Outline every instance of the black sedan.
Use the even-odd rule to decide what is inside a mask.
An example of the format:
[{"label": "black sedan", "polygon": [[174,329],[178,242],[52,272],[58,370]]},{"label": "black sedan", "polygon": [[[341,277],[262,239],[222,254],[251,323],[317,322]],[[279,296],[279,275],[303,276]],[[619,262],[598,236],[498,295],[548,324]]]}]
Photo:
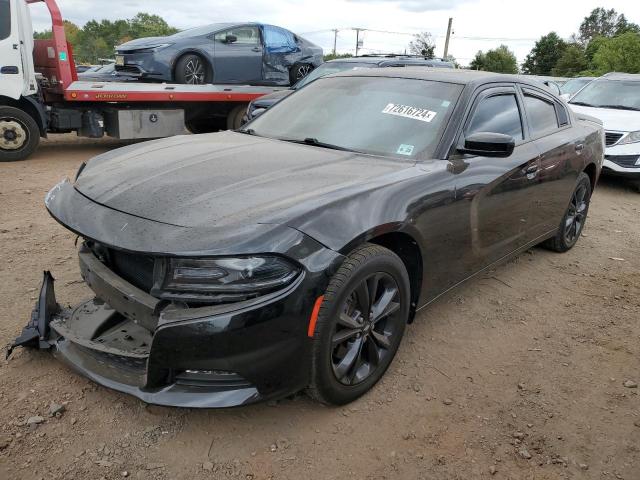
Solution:
[{"label": "black sedan", "polygon": [[324,61],[322,48],[283,28],[271,25],[256,23],[218,23],[186,30],[167,37],[150,37],[133,40],[116,47],[116,72],[142,79],[189,84],[219,83],[228,84],[246,83],[250,84],[289,85],[302,78]]},{"label": "black sedan", "polygon": [[395,68],[354,71],[320,79],[275,105],[240,131],[177,137],[129,146],[96,157],[81,167],[74,182],[62,181],[47,194],[45,205],[56,220],[81,237],[79,259],[82,276],[96,296],[72,308],[63,308],[55,299],[52,274],[46,273],[32,319],[14,344],[49,349],[71,366],[98,383],[156,404],[196,407],[227,407],[280,397],[304,389],[321,402],[341,404],[352,401],[373,387],[393,360],[406,327],[419,310],[462,281],[538,243],[561,253],[575,246],[586,221],[590,198],[602,168],[604,140],[601,123],[589,117],[576,117],[561,100],[537,84],[520,77],[462,71]]}]

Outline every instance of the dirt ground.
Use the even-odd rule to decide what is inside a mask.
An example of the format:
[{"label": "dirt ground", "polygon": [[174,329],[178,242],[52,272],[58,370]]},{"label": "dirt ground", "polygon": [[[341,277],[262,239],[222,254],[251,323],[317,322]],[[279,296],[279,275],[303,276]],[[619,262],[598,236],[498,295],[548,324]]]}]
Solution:
[{"label": "dirt ground", "polygon": [[[342,408],[323,407],[302,395],[272,403],[234,409],[202,411],[149,406],[129,396],[104,389],[68,370],[45,353],[18,349],[9,361],[0,360],[0,479],[227,479],[465,479],[487,478],[522,479],[640,479],[640,395],[633,382],[640,383],[640,196],[619,182],[605,179],[596,190],[584,236],[573,250],[563,256],[537,248],[455,290],[422,312],[407,330],[399,353],[383,381],[359,401]],[[0,344],[7,344],[21,331],[34,305],[43,269],[51,269],[56,279],[58,301],[74,304],[91,293],[80,281],[73,236],[48,216],[42,202],[47,190],[65,176],[73,176],[81,161],[120,144],[114,141],[80,141],[71,135],[47,141],[29,161],[0,165]],[[49,413],[52,402],[65,406],[65,412],[53,417]],[[43,423],[28,427],[28,418],[41,415]]]}]

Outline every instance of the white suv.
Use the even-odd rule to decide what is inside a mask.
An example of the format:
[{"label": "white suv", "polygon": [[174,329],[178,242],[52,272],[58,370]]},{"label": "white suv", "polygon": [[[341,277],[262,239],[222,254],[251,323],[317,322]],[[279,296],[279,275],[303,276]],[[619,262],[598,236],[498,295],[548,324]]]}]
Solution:
[{"label": "white suv", "polygon": [[574,112],[587,114],[599,119],[604,123],[606,147],[603,173],[625,177],[632,181],[637,190],[640,191],[640,74],[610,73],[594,80],[583,88],[573,97],[569,103]]}]

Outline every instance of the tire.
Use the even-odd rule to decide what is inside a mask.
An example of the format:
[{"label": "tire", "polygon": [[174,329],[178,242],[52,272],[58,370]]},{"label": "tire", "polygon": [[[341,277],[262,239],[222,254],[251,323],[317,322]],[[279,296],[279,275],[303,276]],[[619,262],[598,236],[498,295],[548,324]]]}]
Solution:
[{"label": "tire", "polygon": [[182,84],[204,84],[212,82],[212,77],[208,63],[202,56],[195,54],[186,54],[177,61],[175,69],[175,82]]},{"label": "tire", "polygon": [[586,173],[582,172],[579,176],[568,207],[558,228],[556,235],[543,243],[543,246],[551,250],[562,253],[571,249],[577,242],[586,222],[592,189],[590,178]]},{"label": "tire", "polygon": [[296,63],[290,70],[290,84],[292,85],[306,76],[315,68],[311,64],[301,63]]},{"label": "tire", "polygon": [[247,110],[248,105],[246,102],[241,104],[237,105],[231,109],[227,116],[226,124],[228,130],[234,130],[239,129],[242,125],[242,119]]},{"label": "tire", "polygon": [[7,162],[24,160],[29,157],[36,149],[39,143],[40,135],[40,130],[35,120],[27,113],[17,108],[6,106],[0,106],[0,162]]},{"label": "tire", "polygon": [[[342,405],[353,401],[371,389],[384,374],[396,354],[409,317],[410,303],[410,286],[408,274],[402,260],[391,251],[378,245],[365,244],[349,254],[330,281],[321,304],[313,336],[310,382],[307,392],[313,398],[325,404]],[[358,313],[367,309],[367,304],[372,309],[381,309],[389,313],[371,316]],[[373,306],[367,300],[375,290]]]}]

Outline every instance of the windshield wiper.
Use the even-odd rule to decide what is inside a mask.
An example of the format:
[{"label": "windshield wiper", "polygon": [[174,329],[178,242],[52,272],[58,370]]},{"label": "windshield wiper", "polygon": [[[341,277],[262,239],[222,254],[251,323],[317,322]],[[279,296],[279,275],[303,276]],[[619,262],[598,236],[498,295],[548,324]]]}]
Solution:
[{"label": "windshield wiper", "polygon": [[280,140],[284,141],[294,143],[310,145],[325,148],[336,150],[347,151],[358,153],[360,153],[352,149],[340,146],[322,142],[315,138],[311,137],[307,137],[302,140],[294,139],[288,139],[284,138]]},{"label": "windshield wiper", "polygon": [[583,102],[576,102],[570,101],[569,103],[572,105],[586,106],[589,107],[597,107],[599,106]]},{"label": "windshield wiper", "polygon": [[599,108],[603,108],[618,109],[627,110],[640,111],[640,108],[630,106],[618,105],[598,105]]},{"label": "windshield wiper", "polygon": [[246,129],[240,129],[236,130],[236,132],[245,134],[250,135],[257,136],[261,136],[257,134],[254,129],[250,128]]}]

